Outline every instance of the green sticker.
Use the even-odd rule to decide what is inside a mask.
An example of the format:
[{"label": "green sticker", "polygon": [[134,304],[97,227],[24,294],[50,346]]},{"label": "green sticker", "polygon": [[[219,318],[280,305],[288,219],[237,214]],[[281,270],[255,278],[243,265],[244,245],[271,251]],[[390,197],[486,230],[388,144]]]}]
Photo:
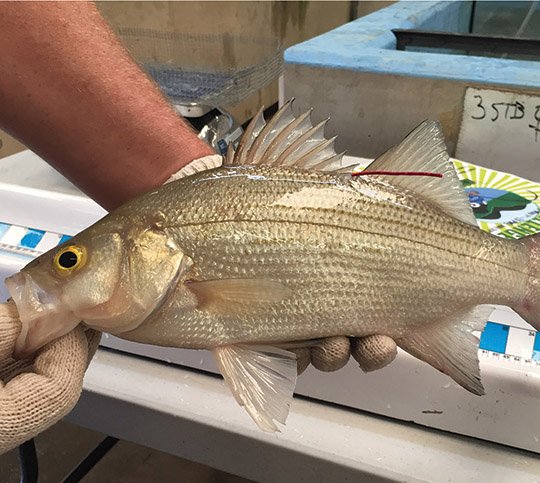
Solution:
[{"label": "green sticker", "polygon": [[459,161],[453,160],[459,177],[469,198],[470,203],[480,228],[498,236],[515,239],[539,233],[540,229],[540,185],[520,177]]}]

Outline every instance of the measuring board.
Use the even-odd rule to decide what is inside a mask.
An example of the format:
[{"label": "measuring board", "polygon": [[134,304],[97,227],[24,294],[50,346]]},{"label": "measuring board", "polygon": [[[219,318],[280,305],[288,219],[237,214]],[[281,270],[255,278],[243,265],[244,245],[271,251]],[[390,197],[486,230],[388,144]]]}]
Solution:
[{"label": "measuring board", "polygon": [[42,230],[14,225],[0,221],[0,249],[17,253],[27,254],[34,257],[40,255],[66,241],[70,239],[70,235],[48,232]]},{"label": "measuring board", "polygon": [[540,367],[540,334],[536,331],[511,326],[489,321],[486,325],[481,335],[479,346],[480,352],[480,356],[486,356],[492,358],[497,358],[502,357],[504,360],[517,362],[521,364],[528,364]]}]

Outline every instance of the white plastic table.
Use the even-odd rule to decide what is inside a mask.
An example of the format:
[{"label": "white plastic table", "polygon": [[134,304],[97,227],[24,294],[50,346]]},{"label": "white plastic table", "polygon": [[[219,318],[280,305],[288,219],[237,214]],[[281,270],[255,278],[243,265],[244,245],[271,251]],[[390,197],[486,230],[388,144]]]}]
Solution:
[{"label": "white plastic table", "polygon": [[259,430],[244,411],[238,406],[220,378],[212,375],[100,348],[88,371],[81,400],[67,419],[73,423],[123,439],[131,441],[257,481],[279,482],[406,481],[455,482],[479,481],[502,482],[540,482],[540,459],[534,454],[498,445],[309,400],[295,397],[286,426],[280,434],[268,434]]}]

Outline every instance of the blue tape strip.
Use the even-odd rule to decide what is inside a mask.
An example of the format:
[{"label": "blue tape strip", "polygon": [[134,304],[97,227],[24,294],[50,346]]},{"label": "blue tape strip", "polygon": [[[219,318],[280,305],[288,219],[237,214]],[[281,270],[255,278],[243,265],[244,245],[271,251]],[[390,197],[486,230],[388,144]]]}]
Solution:
[{"label": "blue tape strip", "polygon": [[35,229],[29,228],[27,232],[23,237],[20,242],[20,246],[24,248],[28,248],[33,249],[37,246],[44,236],[45,232],[41,230],[37,230]]},{"label": "blue tape strip", "polygon": [[[47,233],[46,231],[32,228],[23,227],[4,222],[0,222],[0,242],[9,231],[12,226],[17,226],[17,228],[22,228],[24,234],[22,236],[20,240],[12,240],[8,243],[4,243],[8,245],[7,249],[16,251],[19,250],[35,250],[36,248]],[[69,235],[63,235],[51,232],[52,233],[60,237],[58,244],[61,244],[73,237]]]},{"label": "blue tape strip", "polygon": [[6,234],[9,229],[11,225],[5,223],[1,223],[0,221],[0,239]]},{"label": "blue tape strip", "polygon": [[62,235],[62,236],[59,242],[59,245],[71,239],[73,237],[69,235]]},{"label": "blue tape strip", "polygon": [[483,332],[482,332],[479,346],[481,349],[504,354],[505,352],[508,338],[509,328],[508,326],[491,322],[487,322]]},{"label": "blue tape strip", "polygon": [[536,361],[540,361],[540,333],[537,332],[535,338],[533,349],[532,359]]}]

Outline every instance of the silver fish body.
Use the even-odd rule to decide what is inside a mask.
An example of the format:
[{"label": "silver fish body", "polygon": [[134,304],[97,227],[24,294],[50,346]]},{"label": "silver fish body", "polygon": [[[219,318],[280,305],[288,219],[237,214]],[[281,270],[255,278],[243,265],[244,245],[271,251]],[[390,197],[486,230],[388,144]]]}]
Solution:
[{"label": "silver fish body", "polygon": [[[528,256],[522,243],[503,240],[452,218],[411,193],[399,189],[379,178],[352,180],[345,176],[260,166],[220,168],[180,180],[123,208],[119,215],[134,213],[150,215],[160,208],[166,214],[163,230],[193,261],[193,267],[179,282],[171,296],[138,329],[123,334],[124,338],[153,344],[206,349],[225,344],[291,342],[337,335],[359,336],[383,334],[397,339],[417,327],[439,320],[458,310],[480,304],[518,305],[523,297],[528,276]],[[290,289],[291,295],[277,302],[234,300],[230,309],[206,310],[189,287],[194,280],[275,280]]]}]

